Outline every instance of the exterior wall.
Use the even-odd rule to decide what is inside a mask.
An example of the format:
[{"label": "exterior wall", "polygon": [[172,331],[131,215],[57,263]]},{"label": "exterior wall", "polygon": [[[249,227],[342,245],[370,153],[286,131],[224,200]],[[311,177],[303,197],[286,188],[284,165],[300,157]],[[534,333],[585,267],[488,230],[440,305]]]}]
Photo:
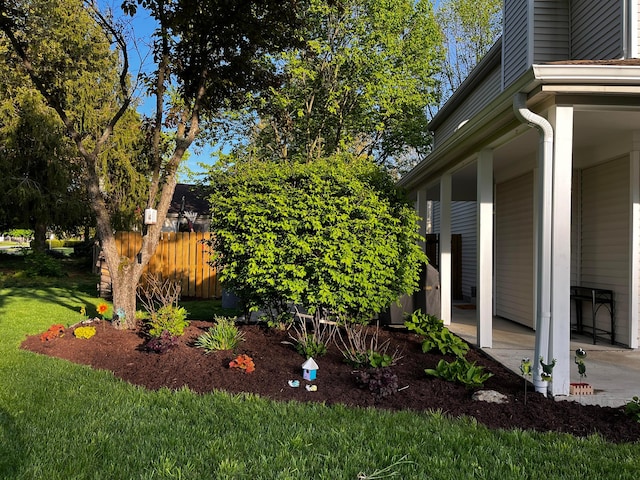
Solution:
[{"label": "exterior wall", "polygon": [[586,60],[611,59],[622,58],[624,54],[623,45],[623,0],[610,0],[606,1],[596,0],[571,0],[571,58]]},{"label": "exterior wall", "polygon": [[[629,161],[627,156],[619,159],[601,164],[583,170],[581,176],[581,246],[580,285],[589,286],[613,290],[616,315],[616,341],[629,345],[628,331],[629,327],[629,267],[628,269],[630,207],[629,202]],[[608,312],[602,307],[598,312],[597,327],[609,330],[610,323]],[[588,325],[591,319],[585,319]]]},{"label": "exterior wall", "polygon": [[472,286],[475,291],[476,284],[477,266],[477,207],[476,202],[467,201],[463,202],[452,202],[452,234],[462,234],[462,292],[464,301],[470,301],[472,297]]},{"label": "exterior wall", "polygon": [[471,118],[501,93],[501,69],[497,67],[487,75],[483,81],[442,124],[437,129],[434,133],[434,147],[436,148],[440,145],[458,129],[462,123]]},{"label": "exterior wall", "polygon": [[503,63],[504,67],[503,76],[503,85],[505,89],[508,86],[527,70],[530,61],[528,57],[528,1],[518,0],[504,0],[503,41]]},{"label": "exterior wall", "polygon": [[534,305],[534,209],[534,177],[532,172],[496,185],[495,210],[496,233],[495,238],[495,298],[497,315],[533,328],[535,324],[533,309]]},{"label": "exterior wall", "polygon": [[566,60],[570,58],[570,25],[569,4],[567,0],[562,1],[554,0],[536,0],[534,10],[534,42],[533,63],[537,63]]}]

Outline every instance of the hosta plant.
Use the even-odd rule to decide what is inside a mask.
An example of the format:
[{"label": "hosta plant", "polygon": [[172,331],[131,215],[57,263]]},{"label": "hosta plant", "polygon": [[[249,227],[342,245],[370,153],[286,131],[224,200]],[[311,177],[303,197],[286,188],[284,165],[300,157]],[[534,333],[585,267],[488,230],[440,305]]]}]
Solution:
[{"label": "hosta plant", "polygon": [[444,359],[440,360],[435,369],[426,369],[425,373],[445,380],[460,383],[470,388],[483,386],[484,384],[494,374],[484,371],[483,367],[470,362],[464,358],[458,357],[452,362],[448,362]]},{"label": "hosta plant", "polygon": [[628,402],[625,406],[625,413],[629,416],[635,421],[640,422],[640,397],[634,396],[631,401]]},{"label": "hosta plant", "polygon": [[416,311],[408,316],[405,321],[405,325],[409,331],[413,331],[423,338],[422,349],[424,354],[437,349],[442,355],[452,354],[458,357],[464,357],[469,349],[468,344],[463,340],[450,332],[448,328],[444,327],[443,322],[435,316]]}]

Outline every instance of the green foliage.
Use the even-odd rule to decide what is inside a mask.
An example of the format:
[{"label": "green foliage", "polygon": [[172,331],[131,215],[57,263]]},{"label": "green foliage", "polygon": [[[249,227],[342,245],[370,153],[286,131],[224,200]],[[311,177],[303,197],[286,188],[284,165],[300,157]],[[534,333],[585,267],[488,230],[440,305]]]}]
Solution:
[{"label": "green foliage", "polygon": [[640,422],[640,397],[634,396],[631,401],[628,402],[625,406],[625,413],[629,416],[635,421]]},{"label": "green foliage", "polygon": [[235,317],[215,316],[214,321],[216,322],[214,326],[208,329],[208,331],[200,335],[195,342],[196,347],[203,348],[208,353],[214,351],[227,350],[231,350],[237,347],[240,342],[244,341],[244,334],[240,332],[235,324]]},{"label": "green foliage", "polygon": [[301,355],[306,358],[314,357],[318,357],[326,354],[327,350],[327,346],[322,342],[316,340],[313,334],[307,334],[304,338],[300,338],[297,342],[295,347],[297,352]]},{"label": "green foliage", "polygon": [[[430,142],[426,113],[427,107],[437,105],[434,75],[440,62],[440,31],[430,2],[425,0],[348,0],[334,3],[323,0],[312,0],[305,16],[307,22],[303,45],[275,56],[274,60],[284,73],[284,83],[256,99],[256,108],[248,110],[243,119],[257,156],[288,160],[300,157],[310,160],[344,151],[374,155],[378,164],[395,165],[408,157],[415,159],[426,155]],[[255,125],[255,111],[260,115],[260,127],[256,133]]]},{"label": "green foliage", "polygon": [[219,166],[212,173],[212,229],[216,234],[212,244],[213,264],[220,269],[220,278],[223,284],[238,295],[251,310],[265,310],[290,303],[302,305],[311,313],[321,308],[356,319],[369,318],[386,308],[402,294],[411,294],[417,287],[419,268],[427,259],[418,246],[417,219],[414,209],[400,198],[391,178],[368,158],[340,155],[310,163],[291,163],[251,161],[239,161],[234,165]]},{"label": "green foliage", "polygon": [[391,355],[381,352],[371,350],[367,352],[368,362],[369,366],[375,369],[380,368],[391,366],[395,363],[395,359]]},{"label": "green foliage", "polygon": [[449,329],[443,326],[443,321],[434,316],[417,311],[407,317],[405,324],[409,331],[413,331],[423,337],[422,350],[426,353],[436,349],[443,354],[452,354],[458,357],[464,357],[469,349],[468,344],[463,340],[449,331]]},{"label": "green foliage", "polygon": [[65,275],[60,261],[44,253],[36,251],[32,251],[25,259],[26,269],[26,274],[31,277],[41,276],[46,277],[61,277]]},{"label": "green foliage", "polygon": [[149,334],[153,337],[161,337],[165,331],[174,336],[182,336],[184,333],[184,329],[191,323],[186,318],[188,314],[185,308],[172,305],[164,305],[151,314],[151,318],[148,320],[149,330]]},{"label": "green foliage", "polygon": [[435,376],[444,380],[460,383],[470,388],[477,387],[481,387],[493,374],[488,372],[484,372],[484,367],[471,363],[463,357],[458,357],[452,362],[448,362],[442,358],[434,369],[426,369],[425,374]]}]

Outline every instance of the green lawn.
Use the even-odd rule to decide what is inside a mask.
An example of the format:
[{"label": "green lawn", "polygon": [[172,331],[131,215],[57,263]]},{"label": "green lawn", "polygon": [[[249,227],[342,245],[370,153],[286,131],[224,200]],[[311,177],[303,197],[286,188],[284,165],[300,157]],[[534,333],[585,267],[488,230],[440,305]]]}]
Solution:
[{"label": "green lawn", "polygon": [[[91,312],[99,300],[93,296],[94,282],[74,284],[65,279],[64,285],[5,287],[0,293],[0,479],[339,479],[378,478],[429,479],[542,479],[637,479],[640,471],[640,445],[610,445],[598,438],[578,439],[565,435],[491,431],[469,420],[451,420],[439,414],[392,413],[369,410],[274,402],[252,396],[237,396],[221,393],[198,395],[187,390],[150,392],[117,380],[112,374],[18,349],[25,336],[42,332],[54,323],[70,324],[78,321],[81,305]],[[205,311],[206,303],[199,303],[200,315]]]}]

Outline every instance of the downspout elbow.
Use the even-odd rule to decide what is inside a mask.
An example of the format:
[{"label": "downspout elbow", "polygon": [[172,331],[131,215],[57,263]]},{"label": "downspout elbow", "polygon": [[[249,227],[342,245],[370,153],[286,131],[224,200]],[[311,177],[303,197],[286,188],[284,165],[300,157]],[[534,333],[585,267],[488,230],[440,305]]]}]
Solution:
[{"label": "downspout elbow", "polygon": [[527,95],[522,92],[514,94],[513,103],[513,109],[515,114],[519,121],[537,129],[542,135],[544,143],[553,142],[553,129],[550,123],[543,117],[536,114],[527,108],[526,103]]}]

